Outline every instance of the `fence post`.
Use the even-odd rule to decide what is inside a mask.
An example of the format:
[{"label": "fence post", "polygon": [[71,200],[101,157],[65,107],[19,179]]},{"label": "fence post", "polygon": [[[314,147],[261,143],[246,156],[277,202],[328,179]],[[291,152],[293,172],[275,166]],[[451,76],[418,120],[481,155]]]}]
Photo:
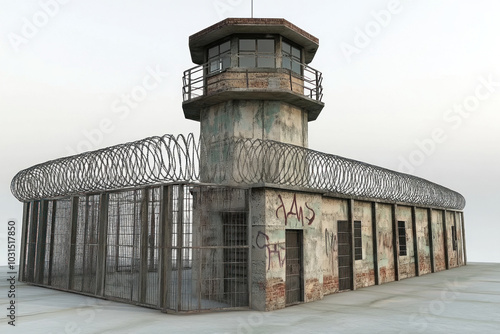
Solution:
[{"label": "fence post", "polygon": [[109,198],[109,194],[104,193],[100,195],[99,225],[98,246],[97,264],[96,281],[96,294],[99,296],[104,296],[105,279],[106,269],[106,252],[107,238],[108,220]]},{"label": "fence post", "polygon": [[145,304],[147,291],[148,263],[148,242],[149,238],[148,223],[148,215],[149,193],[149,189],[142,189],[143,194],[141,202],[140,213],[140,245],[140,258],[139,281],[139,294],[138,298],[140,303]]},{"label": "fence post", "polygon": [[25,278],[27,282],[34,282],[34,273],[36,249],[37,224],[38,219],[39,201],[33,201],[31,205],[31,210],[29,222],[29,228],[27,238],[27,264],[26,268],[27,273],[25,273]]},{"label": "fence post", "polygon": [[22,229],[21,236],[21,245],[19,261],[19,278],[18,276],[19,281],[25,281],[26,277],[25,268],[26,270],[26,249],[28,244],[27,241],[27,234],[29,222],[30,214],[30,207],[32,204],[32,202],[24,202],[23,207]]},{"label": "fence post", "polygon": [[41,200],[40,205],[38,223],[37,243],[36,248],[35,273],[35,282],[40,284],[43,283],[44,271],[45,260],[46,246],[47,218],[48,208],[48,204],[47,200]]},{"label": "fence post", "polygon": [[170,281],[172,271],[171,264],[172,260],[171,245],[171,240],[172,236],[171,225],[172,220],[171,216],[172,212],[171,208],[172,198],[171,192],[172,188],[171,186],[160,186],[160,201],[159,234],[159,258],[158,262],[159,266],[158,268],[159,278],[159,293],[160,297],[159,304],[160,309],[165,313],[169,305],[168,302],[168,284]]},{"label": "fence post", "polygon": [[176,309],[178,313],[182,308],[182,288],[183,258],[183,227],[184,205],[184,185],[180,184],[178,187],[177,212],[177,305]]},{"label": "fence post", "polygon": [[77,232],[78,213],[79,197],[75,196],[71,198],[70,219],[70,231],[69,240],[70,238],[69,247],[69,256],[68,273],[69,271],[67,286],[68,289],[73,290],[73,283],[75,267],[76,248]]}]

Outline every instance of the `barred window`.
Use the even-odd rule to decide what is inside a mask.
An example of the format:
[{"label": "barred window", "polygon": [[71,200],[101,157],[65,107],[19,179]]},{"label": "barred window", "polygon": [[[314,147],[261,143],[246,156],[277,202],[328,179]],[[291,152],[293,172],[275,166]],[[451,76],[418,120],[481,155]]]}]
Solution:
[{"label": "barred window", "polygon": [[398,221],[398,225],[399,245],[399,255],[402,256],[406,256],[407,254],[406,236],[406,232],[405,221]]},{"label": "barred window", "polygon": [[454,252],[456,249],[457,251],[457,239],[456,226],[451,226],[452,238],[452,242]]},{"label": "barred window", "polygon": [[362,258],[362,238],[361,225],[361,221],[354,221],[354,244],[355,256],[355,260],[361,260]]}]

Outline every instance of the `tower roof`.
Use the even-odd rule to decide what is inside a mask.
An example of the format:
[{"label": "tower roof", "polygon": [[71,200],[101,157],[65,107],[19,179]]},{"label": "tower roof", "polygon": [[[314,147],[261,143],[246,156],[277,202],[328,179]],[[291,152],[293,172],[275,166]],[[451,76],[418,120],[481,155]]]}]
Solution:
[{"label": "tower roof", "polygon": [[197,64],[202,64],[204,61],[204,53],[208,45],[227,36],[234,34],[278,34],[299,45],[304,48],[305,62],[307,63],[311,62],[319,46],[319,39],[310,34],[286,20],[281,18],[228,18],[202,30],[194,34],[189,37],[189,45],[191,52],[192,61]]}]

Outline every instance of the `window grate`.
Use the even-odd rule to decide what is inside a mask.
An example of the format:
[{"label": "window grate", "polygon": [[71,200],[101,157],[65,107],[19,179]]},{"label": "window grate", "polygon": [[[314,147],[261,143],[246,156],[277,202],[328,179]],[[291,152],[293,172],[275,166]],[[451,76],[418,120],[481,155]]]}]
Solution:
[{"label": "window grate", "polygon": [[406,234],[406,232],[405,221],[398,221],[398,226],[399,246],[399,255],[402,256],[406,256],[407,254]]},{"label": "window grate", "polygon": [[354,244],[355,256],[355,260],[361,260],[362,258],[362,238],[361,221],[354,221]]}]

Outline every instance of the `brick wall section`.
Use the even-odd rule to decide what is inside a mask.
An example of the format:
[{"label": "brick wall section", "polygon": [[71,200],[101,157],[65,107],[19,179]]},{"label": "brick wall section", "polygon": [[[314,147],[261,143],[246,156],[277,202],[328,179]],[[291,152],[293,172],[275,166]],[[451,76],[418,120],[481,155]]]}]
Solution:
[{"label": "brick wall section", "polygon": [[327,275],[323,276],[323,294],[326,295],[338,292],[338,277],[331,275],[325,276]]},{"label": "brick wall section", "polygon": [[380,282],[381,284],[394,281],[395,279],[395,271],[393,267],[381,267],[379,276],[380,278]]},{"label": "brick wall section", "polygon": [[318,279],[316,278],[312,278],[314,279],[310,279],[306,280],[305,285],[305,302],[309,302],[319,300],[323,298],[323,289],[322,284],[320,284]]},{"label": "brick wall section", "polygon": [[268,280],[267,279],[266,288],[266,308],[265,306],[266,311],[269,311],[284,308],[285,306],[285,282],[280,278],[273,278]]},{"label": "brick wall section", "polygon": [[271,68],[263,70],[261,69],[243,70],[229,69],[222,73],[212,76],[207,79],[207,91],[206,95],[216,94],[227,90],[240,89],[260,89],[264,90],[271,89],[289,90],[302,95],[310,93],[304,90],[304,81],[295,75],[290,76],[290,72],[286,70]]},{"label": "brick wall section", "polygon": [[375,285],[375,271],[372,269],[367,272],[356,274],[356,288],[360,288]]}]

